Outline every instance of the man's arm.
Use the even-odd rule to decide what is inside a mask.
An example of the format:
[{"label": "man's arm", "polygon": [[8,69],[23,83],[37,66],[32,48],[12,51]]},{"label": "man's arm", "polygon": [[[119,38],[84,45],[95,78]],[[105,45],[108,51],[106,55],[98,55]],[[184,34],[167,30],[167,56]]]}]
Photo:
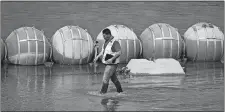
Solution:
[{"label": "man's arm", "polygon": [[97,61],[99,57],[103,55],[103,51],[102,51],[95,57],[94,62],[96,62]]},{"label": "man's arm", "polygon": [[[95,46],[96,50],[95,48],[96,52],[97,54],[97,49],[99,48],[98,41],[96,41]],[[100,57],[103,53],[102,52],[104,51],[102,51],[95,57]]]}]

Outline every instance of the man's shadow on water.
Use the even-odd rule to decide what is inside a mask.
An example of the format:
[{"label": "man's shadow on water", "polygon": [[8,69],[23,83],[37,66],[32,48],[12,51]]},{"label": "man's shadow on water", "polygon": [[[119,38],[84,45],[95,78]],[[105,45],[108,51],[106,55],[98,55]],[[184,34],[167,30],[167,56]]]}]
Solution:
[{"label": "man's shadow on water", "polygon": [[120,105],[118,105],[119,101],[117,99],[109,98],[104,98],[101,100],[101,104],[103,105],[104,110],[102,111],[116,111],[118,106]]}]

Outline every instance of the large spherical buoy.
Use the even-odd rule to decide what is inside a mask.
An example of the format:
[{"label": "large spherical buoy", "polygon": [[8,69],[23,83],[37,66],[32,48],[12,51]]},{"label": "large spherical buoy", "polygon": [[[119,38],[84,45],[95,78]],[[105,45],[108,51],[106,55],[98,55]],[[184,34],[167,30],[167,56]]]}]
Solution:
[{"label": "large spherical buoy", "polygon": [[47,39],[43,33],[43,32],[33,27],[22,27],[20,28],[15,30],[7,37],[6,42],[8,53],[8,59],[12,64],[27,65],[36,65],[43,64],[49,58],[50,54],[51,46]]},{"label": "large spherical buoy", "polygon": [[5,55],[5,44],[2,39],[0,39],[0,43],[1,47],[0,45],[1,49],[1,61],[4,59]]},{"label": "large spherical buoy", "polygon": [[201,22],[192,26],[185,32],[184,37],[186,45],[186,50],[188,59],[195,61],[220,61],[223,56],[224,52],[224,35],[220,29],[216,26],[210,23],[202,22]]},{"label": "large spherical buoy", "polygon": [[168,24],[162,23],[156,23],[158,24],[154,24],[145,29],[140,36],[141,42],[142,40],[143,50],[143,58],[147,59],[152,58],[172,58],[176,59],[180,58],[182,52],[184,48],[184,42],[179,33],[177,29]]},{"label": "large spherical buoy", "polygon": [[53,54],[53,58],[56,63],[63,64],[86,64],[90,62],[92,60],[94,51],[94,46],[93,41],[89,33],[85,30],[78,26],[65,26],[56,31],[52,38]]},{"label": "large spherical buoy", "polygon": [[[111,25],[106,28],[110,29],[111,33],[114,37],[120,44],[122,51],[122,53],[120,57],[120,63],[128,63],[131,59],[135,59],[139,57],[141,53],[142,49],[141,43],[137,36],[136,35],[132,30],[127,27],[123,25]],[[99,48],[98,52],[100,52],[102,49],[102,45],[103,45],[105,41],[103,37],[102,31],[98,34],[97,39],[98,43],[99,41]]]}]

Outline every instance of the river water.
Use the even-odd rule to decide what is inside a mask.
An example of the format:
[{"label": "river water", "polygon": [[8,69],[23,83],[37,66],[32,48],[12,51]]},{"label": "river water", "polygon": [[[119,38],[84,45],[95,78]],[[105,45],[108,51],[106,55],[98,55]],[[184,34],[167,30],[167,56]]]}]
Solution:
[{"label": "river water", "polygon": [[[56,111],[63,111],[61,110],[72,111],[94,111],[98,110],[103,111],[122,111],[126,110],[137,111],[149,111],[153,110],[162,111],[160,110],[183,111],[185,110],[192,111],[200,110],[205,111],[224,111],[224,65],[218,62],[201,62],[196,63],[188,62],[186,66],[186,75],[160,76],[133,76],[118,74],[118,76],[124,91],[125,96],[110,98],[106,97],[93,96],[86,94],[91,91],[97,91],[101,88],[102,73],[104,70],[104,65],[100,64],[98,66],[86,65],[79,65],[74,66],[60,65],[55,64],[51,67],[45,67],[44,65],[38,66],[18,66],[14,65],[2,66],[1,71],[1,103],[2,111],[24,110],[49,111],[47,110]],[[108,92],[111,93],[115,92],[116,90],[112,82],[110,81]],[[126,65],[120,65],[119,68],[120,68]]]},{"label": "river water", "polygon": [[[1,107],[3,111],[24,110],[54,111],[59,110],[84,110],[88,111],[103,110],[119,111],[128,110],[138,111],[147,110],[155,110],[159,111],[164,110],[182,110],[223,111],[224,109],[224,65],[220,63],[196,63],[188,62],[186,66],[186,76],[159,76],[131,77],[119,75],[119,79],[121,83],[126,95],[121,97],[109,98],[88,95],[88,91],[97,91],[101,88],[102,73],[104,69],[103,64],[95,67],[89,65],[75,66],[62,66],[54,64],[52,68],[41,66],[18,66],[12,65],[1,67]],[[38,29],[44,31],[47,38],[50,39],[58,29],[66,25],[78,25],[87,30],[94,40],[102,29],[113,24],[122,24],[133,29],[138,37],[144,29],[153,24],[158,23],[167,23],[178,29],[182,36],[189,27],[198,22],[210,22],[221,28],[224,32],[224,2],[193,2],[189,1],[183,2],[132,2],[39,2],[26,2],[2,2],[1,7],[1,18],[1,37],[4,41],[12,31],[20,27],[27,26],[34,26]],[[111,81],[108,91],[111,93],[116,90]],[[99,74],[94,74],[95,71]]]}]

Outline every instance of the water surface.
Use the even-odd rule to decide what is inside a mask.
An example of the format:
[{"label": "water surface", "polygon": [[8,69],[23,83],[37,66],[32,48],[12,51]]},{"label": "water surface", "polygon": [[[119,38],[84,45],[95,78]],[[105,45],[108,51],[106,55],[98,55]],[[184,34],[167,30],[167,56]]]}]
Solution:
[{"label": "water surface", "polygon": [[[196,63],[189,62],[186,66],[186,76],[149,76],[139,77],[118,75],[126,95],[122,97],[108,98],[88,95],[88,91],[97,91],[101,88],[102,73],[104,69],[104,65],[100,65],[95,67],[89,65],[75,66],[55,65],[51,68],[46,67],[42,65],[40,66],[20,66],[10,65],[1,68],[1,103],[3,111],[22,110],[40,110],[38,111],[46,110],[68,110],[83,110],[88,111],[93,110],[113,110],[117,111],[130,110],[135,111],[158,110],[156,111],[165,110],[173,110],[171,111],[179,110],[183,111],[185,110],[220,111],[224,110],[224,65],[218,62]],[[110,81],[108,92],[115,92],[116,90],[112,82]],[[95,71],[98,74],[94,74]]]}]

